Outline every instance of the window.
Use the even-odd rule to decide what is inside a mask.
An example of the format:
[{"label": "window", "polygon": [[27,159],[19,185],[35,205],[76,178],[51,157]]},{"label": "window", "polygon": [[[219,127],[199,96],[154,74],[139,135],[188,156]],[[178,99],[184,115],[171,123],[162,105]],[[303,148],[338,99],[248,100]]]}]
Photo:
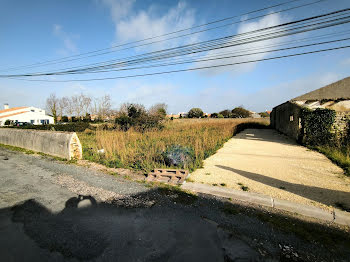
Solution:
[{"label": "window", "polygon": [[292,115],[290,115],[290,122],[294,121],[294,116]]},{"label": "window", "polygon": [[30,123],[33,124],[35,123],[35,120],[30,120]]}]

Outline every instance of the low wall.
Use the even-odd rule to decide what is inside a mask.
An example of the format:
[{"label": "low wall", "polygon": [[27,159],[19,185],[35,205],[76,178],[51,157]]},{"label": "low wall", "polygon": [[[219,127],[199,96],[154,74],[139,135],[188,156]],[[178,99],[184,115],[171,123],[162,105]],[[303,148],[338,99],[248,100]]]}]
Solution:
[{"label": "low wall", "polygon": [[2,144],[14,146],[31,150],[67,159],[69,160],[74,159],[82,159],[82,148],[79,139],[75,133],[69,132],[41,131],[37,130],[29,130],[10,128],[0,128],[0,143]]}]

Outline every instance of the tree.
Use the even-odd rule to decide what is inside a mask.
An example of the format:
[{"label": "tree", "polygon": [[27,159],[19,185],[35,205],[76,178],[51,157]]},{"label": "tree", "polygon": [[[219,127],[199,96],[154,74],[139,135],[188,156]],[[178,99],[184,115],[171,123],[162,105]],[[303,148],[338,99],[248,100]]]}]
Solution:
[{"label": "tree", "polygon": [[166,117],[167,109],[167,105],[164,103],[159,103],[154,105],[149,108],[148,112],[150,115],[159,117],[163,119]]},{"label": "tree", "polygon": [[111,100],[110,95],[105,95],[103,96],[98,98],[94,98],[90,100],[90,110],[93,115],[97,115],[98,119],[105,120],[107,116],[110,116],[113,112],[111,108]]},{"label": "tree", "polygon": [[67,97],[63,97],[59,99],[58,104],[58,116],[60,116],[62,122],[62,118],[65,113],[67,113],[69,104],[69,98]]},{"label": "tree", "polygon": [[54,123],[58,122],[57,121],[57,112],[59,105],[59,100],[54,93],[51,93],[49,97],[47,98],[46,103],[46,108],[50,113],[53,117],[54,119]]},{"label": "tree", "polygon": [[224,110],[219,113],[219,114],[223,115],[224,118],[230,118],[231,116],[231,111],[229,110]]},{"label": "tree", "polygon": [[269,117],[269,114],[266,112],[260,112],[259,115],[263,118]]},{"label": "tree", "polygon": [[11,123],[12,122],[8,119],[7,119],[4,124],[5,125],[9,126]]},{"label": "tree", "polygon": [[192,108],[188,113],[188,118],[198,118],[202,117],[204,113],[203,112],[200,108]]},{"label": "tree", "polygon": [[212,113],[210,117],[213,118],[218,118],[218,113]]},{"label": "tree", "polygon": [[250,117],[252,113],[248,110],[247,110],[242,107],[237,107],[232,110],[232,114],[234,118],[246,118]]}]

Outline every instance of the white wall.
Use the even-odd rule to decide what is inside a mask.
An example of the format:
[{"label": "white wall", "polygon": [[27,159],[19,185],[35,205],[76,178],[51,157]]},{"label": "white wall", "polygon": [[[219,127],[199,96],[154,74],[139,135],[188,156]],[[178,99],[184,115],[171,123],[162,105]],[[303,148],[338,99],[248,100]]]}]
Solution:
[{"label": "white wall", "polygon": [[2,114],[3,115],[11,114],[13,113],[27,111],[27,112],[2,118],[0,118],[0,126],[4,126],[6,119],[13,121],[33,123],[35,125],[39,125],[43,124],[42,120],[43,120],[45,124],[51,124],[55,123],[53,117],[46,115],[45,114],[45,110],[44,110],[37,108],[31,107],[27,108],[10,112]]}]

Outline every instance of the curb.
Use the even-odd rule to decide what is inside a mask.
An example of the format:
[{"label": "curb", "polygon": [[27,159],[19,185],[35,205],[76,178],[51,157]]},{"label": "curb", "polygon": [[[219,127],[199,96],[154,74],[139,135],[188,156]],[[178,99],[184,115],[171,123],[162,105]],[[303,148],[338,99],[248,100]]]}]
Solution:
[{"label": "curb", "polygon": [[181,188],[198,193],[202,193],[226,198],[230,198],[239,200],[270,207],[280,210],[299,214],[304,216],[322,220],[335,223],[341,225],[350,226],[350,213],[335,209],[334,208],[332,212],[328,212],[320,208],[312,206],[300,204],[284,200],[279,199],[275,199],[269,196],[261,194],[255,193],[244,192],[232,189],[210,186],[210,185],[188,182],[181,186]]}]

